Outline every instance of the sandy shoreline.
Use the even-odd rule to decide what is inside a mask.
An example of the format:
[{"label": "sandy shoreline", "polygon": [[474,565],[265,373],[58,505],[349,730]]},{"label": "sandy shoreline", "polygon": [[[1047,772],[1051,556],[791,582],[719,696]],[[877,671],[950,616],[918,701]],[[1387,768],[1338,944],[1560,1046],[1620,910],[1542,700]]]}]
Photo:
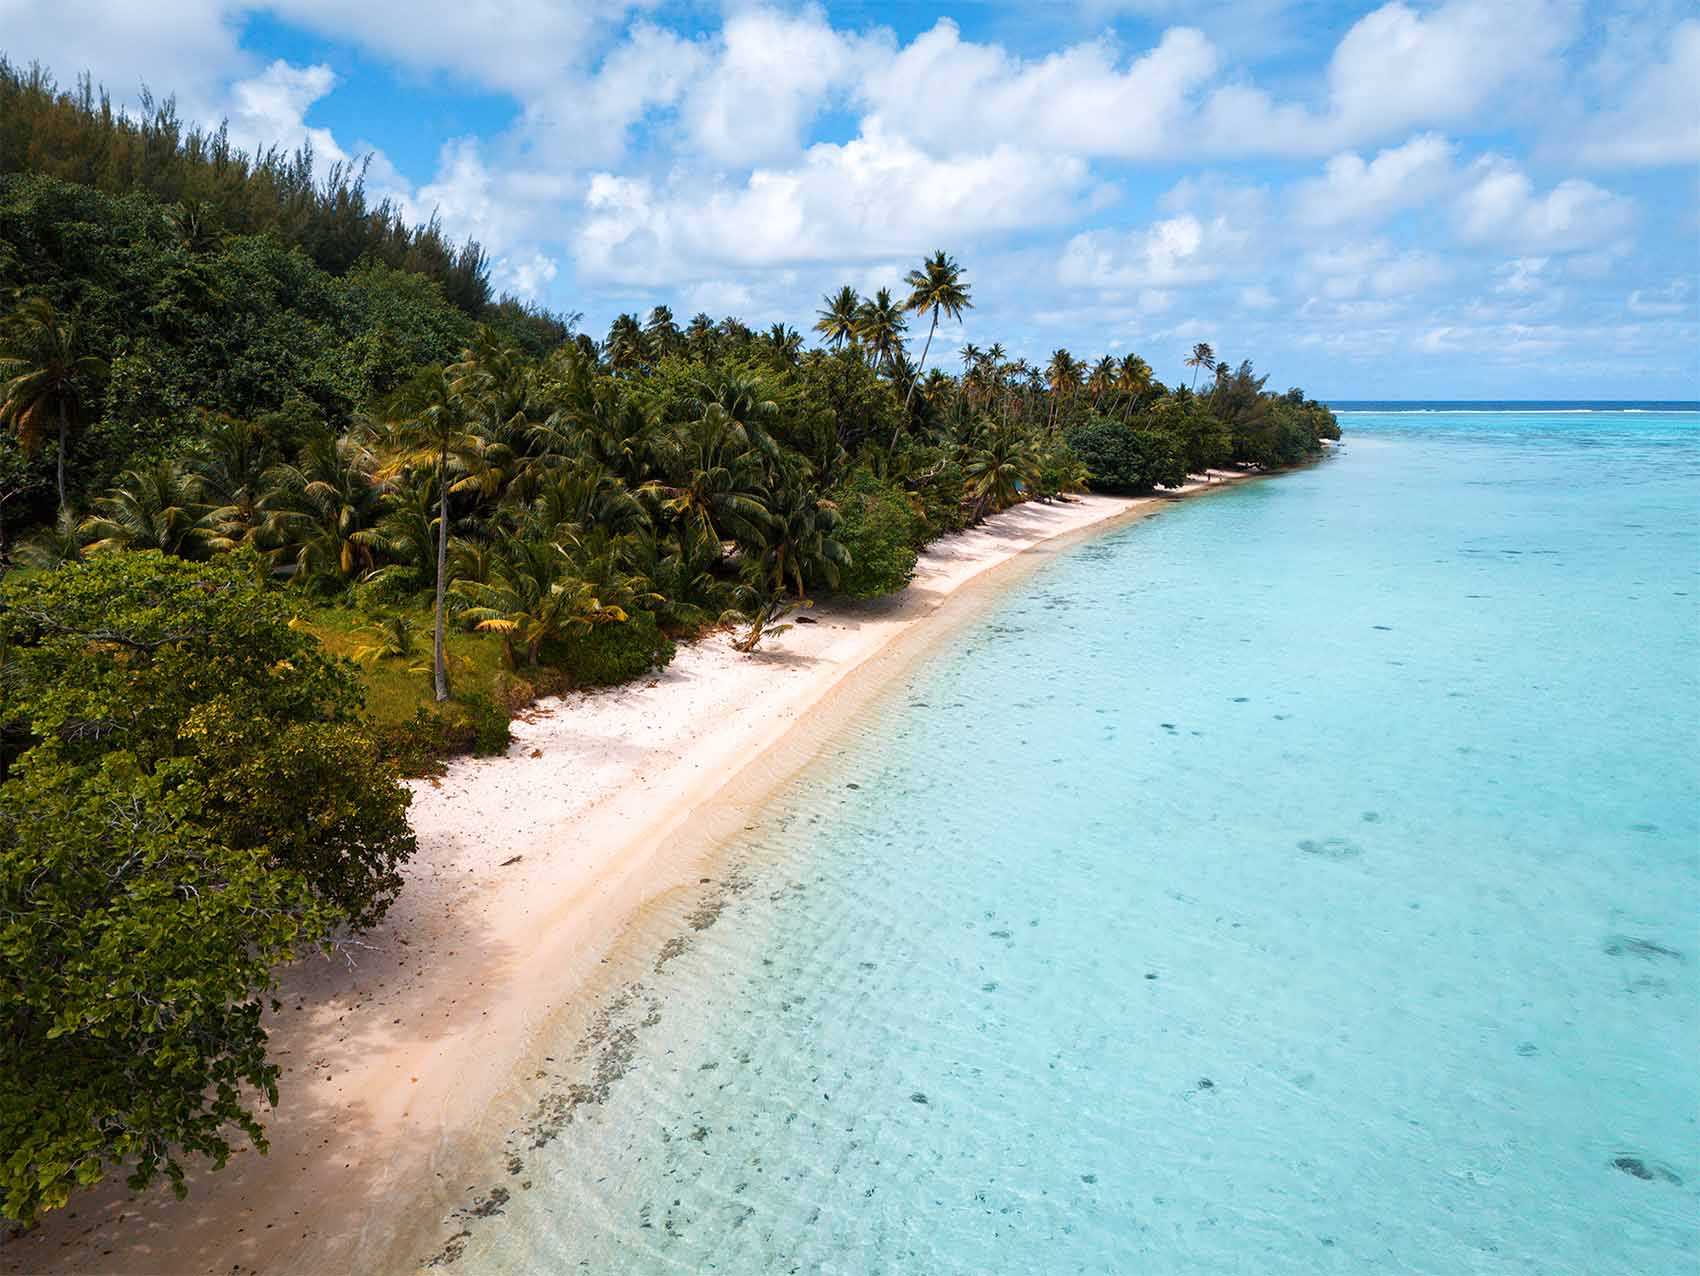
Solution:
[{"label": "sandy shoreline", "polygon": [[1067,504],[1026,504],[928,549],[907,592],[871,603],[822,606],[752,657],[739,655],[719,636],[682,649],[665,673],[626,687],[547,702],[515,726],[515,742],[503,758],[458,760],[439,781],[418,782],[412,814],[420,849],[392,914],[355,953],[356,966],[310,961],[286,974],[283,1011],[272,1019],[274,1054],[284,1068],[281,1111],[266,1118],[271,1153],[239,1152],[223,1173],[193,1175],[187,1202],[157,1190],[138,1198],[111,1184],[0,1249],[0,1272],[313,1273],[407,1269],[397,1242],[411,1243],[463,1186],[443,1179],[489,1131],[479,1127],[545,1029],[589,984],[603,958],[641,908],[689,882],[717,833],[708,805],[737,778],[748,792],[771,786],[808,761],[811,744],[798,733],[835,695],[848,700],[882,681],[881,658],[936,637],[924,624],[969,584],[1043,546],[1157,509],[1174,497],[1129,499],[1089,496]]}]

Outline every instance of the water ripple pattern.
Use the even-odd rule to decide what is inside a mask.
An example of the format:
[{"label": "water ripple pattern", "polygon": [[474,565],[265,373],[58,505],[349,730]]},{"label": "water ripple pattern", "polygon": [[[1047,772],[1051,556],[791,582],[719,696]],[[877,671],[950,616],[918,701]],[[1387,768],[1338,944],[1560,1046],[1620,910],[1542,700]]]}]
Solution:
[{"label": "water ripple pattern", "polygon": [[1700,1112],[1694,1066],[1700,1019],[1700,536],[1700,428],[1693,414],[1354,415],[1342,454],[1315,469],[1186,503],[1062,554],[895,685],[729,850],[711,903],[655,939],[655,963],[585,1045],[563,1042],[554,1123],[491,1157],[503,1197],[454,1242],[458,1270],[484,1272],[965,1273],[1390,1273],[1651,1276],[1700,1268]]}]

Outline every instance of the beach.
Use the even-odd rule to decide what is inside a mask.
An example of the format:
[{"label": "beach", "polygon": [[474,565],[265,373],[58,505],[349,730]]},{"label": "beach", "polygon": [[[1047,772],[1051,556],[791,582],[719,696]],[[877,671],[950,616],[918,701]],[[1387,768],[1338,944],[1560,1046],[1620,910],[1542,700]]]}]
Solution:
[{"label": "beach", "polygon": [[504,757],[453,761],[439,778],[415,782],[411,818],[420,842],[402,893],[385,922],[334,960],[310,959],[285,972],[272,1025],[273,1056],[284,1070],[279,1111],[264,1113],[270,1152],[240,1147],[221,1173],[191,1172],[186,1202],[157,1189],[136,1198],[111,1181],[0,1250],[0,1270],[11,1272],[312,1273],[373,1270],[416,1225],[419,1201],[452,1199],[461,1186],[441,1182],[489,1114],[543,1032],[583,992],[638,911],[696,878],[727,812],[710,819],[707,808],[737,780],[746,797],[794,772],[809,759],[807,729],[827,704],[879,686],[882,660],[945,631],[940,609],[1060,545],[1243,475],[1223,472],[1170,495],[1133,499],[1098,496],[1020,505],[927,549],[906,592],[870,603],[822,605],[750,656],[736,653],[723,633],[683,646],[666,671],[619,688],[542,702],[520,720]]}]

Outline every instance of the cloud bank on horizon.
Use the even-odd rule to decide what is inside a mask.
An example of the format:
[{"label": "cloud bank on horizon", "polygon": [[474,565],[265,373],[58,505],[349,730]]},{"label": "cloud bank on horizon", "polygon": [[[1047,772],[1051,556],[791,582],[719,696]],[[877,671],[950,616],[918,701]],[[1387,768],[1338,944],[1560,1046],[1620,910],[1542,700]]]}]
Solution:
[{"label": "cloud bank on horizon", "polygon": [[1197,339],[1330,397],[1700,397],[1700,16],[1683,0],[1471,0],[1314,8],[1291,0],[1184,5],[1177,0],[1085,0],[1072,4],[670,4],[662,0],[514,0],[480,7],[434,0],[350,4],[319,0],[0,0],[0,51],[15,63],[41,62],[66,82],[85,70],[123,102],[145,84],[248,146],[311,143],[321,162],[370,155],[369,188],[491,250],[497,286],[558,310],[581,312],[594,335],[618,312],[664,304],[809,329],[821,294],[847,281],[864,290],[896,282],[925,252],[944,246],[967,265],[978,305],[941,342],[1001,340],[1015,354],[1142,352],[1170,380]]}]

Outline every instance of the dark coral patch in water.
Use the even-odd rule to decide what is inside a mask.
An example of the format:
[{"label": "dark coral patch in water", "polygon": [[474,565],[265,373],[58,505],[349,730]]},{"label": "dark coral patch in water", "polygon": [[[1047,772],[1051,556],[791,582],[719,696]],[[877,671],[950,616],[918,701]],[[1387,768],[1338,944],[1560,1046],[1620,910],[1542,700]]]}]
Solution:
[{"label": "dark coral patch in water", "polygon": [[1681,952],[1644,939],[1625,935],[1614,935],[1607,938],[1603,946],[1605,953],[1612,957],[1633,956],[1647,960],[1668,959],[1680,961],[1684,959]]},{"label": "dark coral patch in water", "polygon": [[1680,1186],[1683,1180],[1676,1173],[1665,1166],[1657,1164],[1649,1165],[1640,1158],[1631,1156],[1620,1156],[1612,1162],[1613,1166],[1623,1172],[1643,1181],[1651,1181],[1662,1180],[1671,1184]]},{"label": "dark coral patch in water", "polygon": [[1303,839],[1297,843],[1298,848],[1305,853],[1320,858],[1339,861],[1355,858],[1362,854],[1362,849],[1355,843],[1342,837],[1330,837],[1321,839]]}]

